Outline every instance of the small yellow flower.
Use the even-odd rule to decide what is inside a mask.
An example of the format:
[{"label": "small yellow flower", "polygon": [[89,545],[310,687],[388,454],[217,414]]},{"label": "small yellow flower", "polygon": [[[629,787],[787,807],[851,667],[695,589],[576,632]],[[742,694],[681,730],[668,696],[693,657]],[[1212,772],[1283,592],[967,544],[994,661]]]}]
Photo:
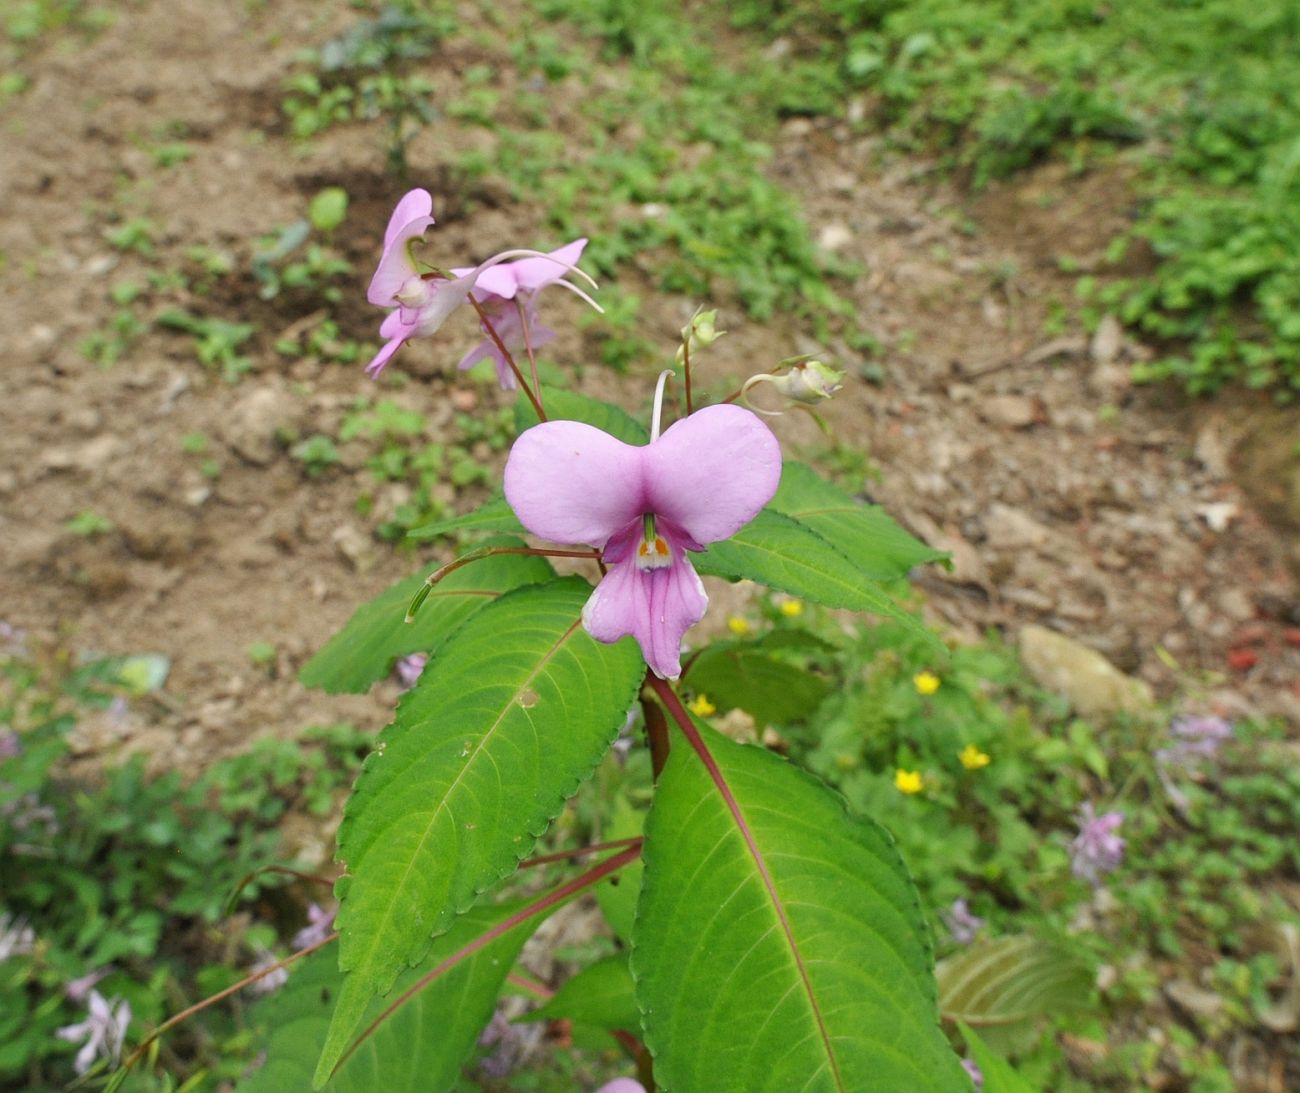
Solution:
[{"label": "small yellow flower", "polygon": [[894,782],[897,789],[905,794],[911,795],[921,792],[923,785],[923,779],[920,771],[907,771],[900,768],[896,771]]},{"label": "small yellow flower", "polygon": [[697,716],[702,717],[707,717],[711,716],[717,712],[716,706],[708,699],[707,695],[701,693],[692,700],[688,705],[689,710]]},{"label": "small yellow flower", "polygon": [[940,688],[940,678],[928,671],[923,671],[913,676],[913,683],[917,692],[924,696],[932,695]]},{"label": "small yellow flower", "polygon": [[738,616],[730,616],[727,620],[727,625],[731,633],[737,636],[743,636],[750,632],[751,628],[750,624],[745,618]]},{"label": "small yellow flower", "polygon": [[968,743],[959,754],[960,761],[966,770],[977,770],[986,766],[991,762],[991,758],[988,754],[983,752],[973,743]]},{"label": "small yellow flower", "polygon": [[792,618],[798,617],[803,613],[804,607],[802,601],[795,599],[786,599],[780,605],[780,611],[785,617]]}]

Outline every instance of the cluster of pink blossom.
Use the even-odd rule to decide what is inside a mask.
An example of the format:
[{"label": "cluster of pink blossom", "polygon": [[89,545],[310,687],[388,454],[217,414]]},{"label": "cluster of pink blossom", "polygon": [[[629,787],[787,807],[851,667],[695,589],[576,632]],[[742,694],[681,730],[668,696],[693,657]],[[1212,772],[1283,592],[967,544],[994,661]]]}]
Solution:
[{"label": "cluster of pink blossom", "polygon": [[[587,632],[602,643],[632,635],[637,639],[649,667],[663,679],[680,675],[680,644],[687,629],[703,618],[709,600],[687,554],[730,536],[755,517],[775,493],[781,473],[781,448],[770,430],[749,410],[730,404],[707,406],[680,419],[660,434],[664,376],[660,377],[649,444],[638,448],[580,421],[543,421],[518,437],[505,468],[505,497],[525,528],[542,539],[594,547],[608,570],[586,604],[582,620]],[[376,376],[407,339],[436,332],[456,308],[469,301],[478,313],[485,340],[460,361],[462,369],[482,359],[494,359],[502,387],[516,387],[520,375],[512,355],[522,348],[530,352],[554,334],[537,323],[536,296],[546,285],[561,285],[596,306],[564,273],[584,275],[575,265],[587,241],[581,239],[548,254],[517,249],[504,251],[475,266],[442,271],[419,263],[414,248],[434,222],[429,192],[418,188],[403,196],[389,220],[381,258],[367,293],[371,304],[393,308],[380,330],[388,341],[366,369]],[[409,656],[398,663],[399,677],[410,687],[422,666]]]},{"label": "cluster of pink blossom", "polygon": [[1117,868],[1122,861],[1126,841],[1115,833],[1124,820],[1124,813],[1113,810],[1097,816],[1091,802],[1086,802],[1081,810],[1079,822],[1080,829],[1070,848],[1072,870],[1075,876],[1095,886],[1100,884],[1101,877]]}]

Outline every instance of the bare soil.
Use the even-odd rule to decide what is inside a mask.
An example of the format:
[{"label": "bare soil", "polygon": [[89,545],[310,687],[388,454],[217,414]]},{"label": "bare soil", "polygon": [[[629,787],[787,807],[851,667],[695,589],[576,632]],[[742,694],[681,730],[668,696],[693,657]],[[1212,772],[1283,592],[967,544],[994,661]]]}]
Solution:
[{"label": "bare soil", "polygon": [[[300,49],[348,26],[347,8],[290,0],[264,6],[148,0],[116,8],[113,24],[91,39],[59,35],[29,60],[33,86],[0,107],[0,352],[5,360],[0,403],[0,618],[40,639],[100,653],[162,652],[173,660],[164,703],[145,704],[83,744],[91,754],[143,747],[165,764],[191,768],[267,734],[294,735],[306,725],[344,721],[378,727],[387,720],[396,684],[351,699],[306,692],[294,672],[364,599],[431,559],[378,542],[355,500],[375,487],[356,452],[315,480],[288,453],[285,437],[333,434],[357,395],[388,396],[429,416],[429,441],[446,437],[454,410],[505,405],[500,394],[450,370],[475,336],[470,316],[458,317],[440,341],[406,348],[376,389],[357,366],[286,360],[271,348],[281,333],[315,323],[318,301],[289,294],[264,302],[246,268],[255,238],[298,218],[323,184],[344,185],[353,201],[335,246],[356,268],[337,315],[344,336],[375,341],[379,317],[363,300],[388,213],[404,186],[384,174],[380,124],[340,126],[307,145],[291,142],[280,114],[281,82]],[[1166,694],[1206,677],[1223,712],[1281,714],[1300,724],[1295,487],[1286,485],[1298,417],[1269,410],[1271,445],[1256,429],[1262,402],[1243,397],[1190,406],[1168,391],[1133,389],[1125,365],[1151,352],[1108,324],[1091,340],[1071,317],[1071,281],[1057,269],[1062,255],[1090,264],[1133,209],[1125,179],[1112,171],[1074,177],[1052,166],[973,198],[932,177],[923,164],[889,162],[876,137],[844,122],[793,119],[781,130],[771,172],[801,197],[815,236],[867,272],[845,291],[882,341],[883,381],[851,384],[826,413],[841,443],[865,454],[881,474],[871,493],[915,532],[954,553],[955,569],[921,575],[933,612],[964,634],[1040,621],[1092,645]],[[251,372],[232,385],[197,361],[189,337],[152,327],[109,369],[87,360],[78,344],[113,318],[112,284],[184,267],[195,243],[230,253],[237,263],[192,310],[256,323]],[[412,183],[429,185],[437,197],[436,247],[457,263],[541,234],[542,212],[455,193],[454,153],[491,137],[445,118],[411,144]],[[732,308],[709,368],[742,377],[794,352],[824,351],[852,370],[864,362],[844,344],[817,345],[791,323],[753,324]],[[589,367],[582,384],[641,409],[655,362],[622,379]],[[669,347],[695,302],[657,297],[646,305],[646,334]],[[153,254],[124,253],[105,242],[105,230],[136,216],[159,225]],[[809,419],[787,414],[775,426],[792,452],[816,453],[826,442]],[[476,57],[451,53],[430,59],[427,74],[447,93]],[[187,162],[163,168],[148,150],[170,126],[193,150]],[[88,538],[65,525],[85,509],[111,520],[112,531]],[[578,305],[557,294],[547,310],[553,327],[572,330]],[[566,333],[554,356],[592,359],[589,335]],[[556,127],[563,125],[581,86],[555,89]],[[278,648],[272,665],[254,666],[246,650],[259,641]],[[210,439],[202,456],[185,451],[181,440],[196,433]]]}]

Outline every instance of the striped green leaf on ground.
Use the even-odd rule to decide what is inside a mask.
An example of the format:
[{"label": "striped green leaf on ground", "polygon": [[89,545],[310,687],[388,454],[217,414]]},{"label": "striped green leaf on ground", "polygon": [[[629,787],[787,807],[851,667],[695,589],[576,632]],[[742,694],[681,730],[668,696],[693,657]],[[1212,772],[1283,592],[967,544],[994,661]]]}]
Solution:
[{"label": "striped green leaf on ground", "polygon": [[403,969],[422,958],[431,937],[440,933],[488,887],[512,871],[613,741],[637,692],[645,665],[631,639],[610,646],[594,642],[580,626],[580,612],[591,586],[577,577],[516,589],[479,610],[431,662],[416,688],[406,695],[358,779],[339,832],[339,858],[349,870],[339,885],[340,966],[347,970],[317,1076],[327,1076],[374,994],[386,992]]},{"label": "striped green leaf on ground", "polygon": [[645,876],[634,933],[632,966],[648,1044],[655,1057],[655,1077],[668,1093],[857,1093],[873,1089],[968,1093],[969,1082],[939,1028],[930,940],[915,890],[889,836],[874,823],[848,815],[842,801],[810,776],[761,748],[741,746],[702,727],[714,774],[678,734],[656,792],[644,845]]},{"label": "striped green leaf on ground", "polygon": [[1074,952],[1053,942],[1025,934],[977,941],[940,963],[937,969],[941,1009],[945,1018],[964,1021],[973,1026],[1007,1026],[1076,1008],[1087,1002],[1092,986],[1093,975]]}]

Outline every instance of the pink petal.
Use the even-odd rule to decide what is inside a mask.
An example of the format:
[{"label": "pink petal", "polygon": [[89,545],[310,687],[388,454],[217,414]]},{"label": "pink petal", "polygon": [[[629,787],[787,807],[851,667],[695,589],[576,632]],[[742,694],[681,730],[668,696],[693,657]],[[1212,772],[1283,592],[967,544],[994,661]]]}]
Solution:
[{"label": "pink petal", "polygon": [[419,216],[398,225],[396,221],[397,213],[408,199],[404,198],[389,223],[384,251],[367,290],[367,299],[372,304],[383,307],[393,306],[395,295],[410,277],[419,274],[411,258],[409,247],[411,241],[422,236],[434,222],[433,216]]},{"label": "pink petal", "polygon": [[701,545],[729,537],[752,519],[774,495],[782,472],[780,445],[768,427],[752,412],[730,404],[708,406],[673,424],[646,451],[645,471],[649,510],[673,523]]},{"label": "pink petal", "polygon": [[585,543],[600,548],[617,532],[640,518],[645,511],[642,466],[643,449],[631,446],[588,424],[570,421],[547,421],[524,432],[513,445],[504,473],[504,487],[507,500],[525,527],[540,537],[558,542]]},{"label": "pink petal", "polygon": [[610,643],[630,633],[636,638],[648,666],[661,678],[675,678],[681,674],[680,647],[684,632],[702,618],[709,602],[702,585],[686,555],[675,545],[673,564],[663,569],[643,570],[630,561],[614,565],[593,592],[583,609],[583,625],[595,640]]},{"label": "pink petal", "polygon": [[410,191],[403,196],[391,215],[385,232],[384,249],[388,250],[403,227],[418,219],[427,217],[432,224],[432,197],[426,190],[418,188]]},{"label": "pink petal", "polygon": [[403,323],[400,310],[389,314],[381,324],[380,336],[389,340],[365,368],[366,373],[373,378],[377,377],[400,347],[417,331],[415,325]]},{"label": "pink petal", "polygon": [[581,238],[549,253],[549,257],[526,258],[512,264],[509,268],[520,291],[535,292],[565,276],[569,271],[566,267],[575,266],[579,260],[588,240]]}]

